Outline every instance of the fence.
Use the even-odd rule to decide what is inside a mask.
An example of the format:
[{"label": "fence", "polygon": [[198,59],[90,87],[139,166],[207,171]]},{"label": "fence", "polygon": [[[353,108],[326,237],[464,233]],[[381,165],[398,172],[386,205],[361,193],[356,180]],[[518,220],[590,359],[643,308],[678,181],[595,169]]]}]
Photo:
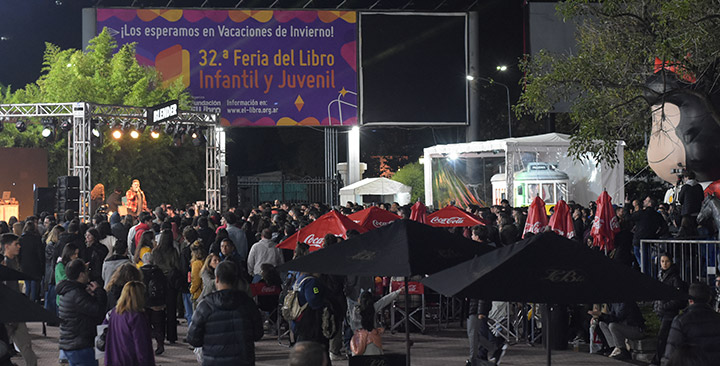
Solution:
[{"label": "fence", "polygon": [[659,256],[662,253],[668,253],[672,255],[674,263],[679,267],[681,276],[683,280],[689,283],[696,281],[704,282],[714,287],[714,282],[720,260],[720,240],[674,240],[670,239],[660,240],[650,240],[646,239],[641,241],[640,249],[641,251],[641,272],[650,274],[653,278],[657,278],[660,269]]},{"label": "fence", "polygon": [[239,177],[237,182],[238,206],[241,207],[256,206],[261,203],[278,199],[283,202],[294,203],[304,203],[319,202],[332,205],[337,205],[339,200],[339,191],[341,184],[340,179],[317,178],[309,177],[298,179],[287,179],[283,176],[277,179],[273,179],[248,177]]}]

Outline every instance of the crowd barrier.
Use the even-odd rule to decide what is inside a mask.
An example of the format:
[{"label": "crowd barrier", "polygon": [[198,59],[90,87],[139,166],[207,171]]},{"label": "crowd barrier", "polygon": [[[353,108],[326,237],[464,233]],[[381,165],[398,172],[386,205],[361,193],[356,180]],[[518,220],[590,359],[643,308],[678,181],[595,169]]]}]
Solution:
[{"label": "crowd barrier", "polygon": [[681,278],[688,283],[699,281],[714,287],[715,277],[718,273],[718,264],[720,260],[720,240],[691,240],[669,239],[643,239],[640,244],[641,258],[640,263],[641,271],[657,279],[660,268],[660,254],[667,253],[672,255],[674,263],[679,267]]}]

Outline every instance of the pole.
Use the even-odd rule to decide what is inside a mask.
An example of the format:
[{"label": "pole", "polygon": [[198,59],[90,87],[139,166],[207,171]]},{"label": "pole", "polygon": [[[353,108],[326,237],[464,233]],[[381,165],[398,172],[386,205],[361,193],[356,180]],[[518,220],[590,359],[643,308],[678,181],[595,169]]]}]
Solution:
[{"label": "pole", "polygon": [[405,303],[405,312],[406,312],[404,320],[405,333],[406,353],[406,366],[411,366],[410,357],[410,340],[409,319],[410,313],[409,304],[408,277],[404,277]]},{"label": "pole", "polygon": [[511,115],[511,106],[509,89],[506,85],[498,83],[498,84],[502,85],[506,88],[507,102],[508,125],[508,129],[509,137],[512,137]]},{"label": "pole", "polygon": [[546,340],[545,341],[546,345],[547,359],[547,366],[551,366],[551,346],[552,348],[551,339],[551,328],[550,330],[551,324],[551,305],[546,303],[546,317],[545,336]]}]

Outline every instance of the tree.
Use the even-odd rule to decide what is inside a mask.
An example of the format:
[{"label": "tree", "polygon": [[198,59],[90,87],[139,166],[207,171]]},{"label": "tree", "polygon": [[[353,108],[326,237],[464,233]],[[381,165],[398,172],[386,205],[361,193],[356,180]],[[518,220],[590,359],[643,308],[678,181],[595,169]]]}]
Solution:
[{"label": "tree", "polygon": [[413,162],[406,165],[401,168],[393,175],[392,180],[402,183],[411,187],[411,202],[422,201],[425,199],[424,192],[424,172],[423,165],[417,162]]},{"label": "tree", "polygon": [[[73,49],[63,50],[47,42],[43,62],[42,74],[37,81],[12,93],[8,90],[0,96],[2,103],[51,103],[80,101],[101,104],[146,107],[177,99],[182,107],[188,107],[191,97],[180,81],[166,87],[162,85],[161,75],[153,68],[141,66],[135,58],[135,44],[127,44],[118,49],[117,44],[105,28],[97,37],[91,40],[86,52]],[[195,147],[187,143],[183,146],[174,146],[172,136],[161,135],[157,140],[149,138],[149,129],[137,140],[128,139],[113,140],[107,132],[102,145],[92,151],[92,183],[103,182],[108,195],[113,188],[127,189],[134,178],[140,179],[144,190],[148,193],[149,205],[171,203],[177,206],[203,199],[204,171],[204,147]],[[49,181],[53,182],[57,176],[67,174],[67,136],[61,136],[57,141],[49,142],[43,140],[39,133],[41,127],[37,123],[30,126],[27,132],[20,134],[13,128],[6,129],[6,133],[0,135],[0,147],[42,147],[48,149],[49,163]]]},{"label": "tree", "polygon": [[[720,114],[710,101],[720,88],[716,82],[720,69],[720,9],[715,1],[705,0],[569,0],[558,4],[557,9],[564,18],[578,20],[577,53],[573,55],[560,55],[541,52],[523,62],[522,67],[526,74],[523,82],[525,89],[515,109],[520,114],[528,113],[540,118],[551,111],[556,103],[565,101],[571,104],[569,115],[575,129],[569,152],[576,158],[590,152],[597,160],[612,163],[617,161],[615,154],[615,140],[624,139],[630,149],[639,150],[643,145],[643,140],[650,132],[652,108],[643,98],[643,93],[653,93],[644,85],[658,65],[661,70],[670,70],[682,77],[691,76],[697,79],[689,88],[674,90],[667,93],[686,93],[702,97],[716,122],[720,124]],[[660,93],[658,101],[667,95]]]}]

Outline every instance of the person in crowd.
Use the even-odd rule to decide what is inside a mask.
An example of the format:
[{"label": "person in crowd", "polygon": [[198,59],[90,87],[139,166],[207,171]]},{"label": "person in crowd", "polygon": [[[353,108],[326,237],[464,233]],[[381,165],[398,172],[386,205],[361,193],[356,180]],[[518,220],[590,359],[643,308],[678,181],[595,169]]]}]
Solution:
[{"label": "person in crowd", "polygon": [[[127,215],[123,218],[115,211],[110,217],[110,222],[112,234],[117,240],[125,239],[128,246],[130,245],[127,241],[129,227],[131,227],[133,218],[131,215]],[[128,226],[125,225],[123,220],[127,220],[124,222],[128,222]]]},{"label": "person in crowd", "polygon": [[263,327],[260,313],[252,299],[244,292],[237,290],[239,278],[237,267],[227,262],[220,262],[215,271],[215,283],[217,291],[205,297],[204,301],[199,303],[188,331],[187,340],[191,345],[202,348],[204,366],[213,365],[255,365],[255,349],[254,342],[260,340],[263,336]]},{"label": "person in crowd", "polygon": [[207,216],[200,216],[197,221],[197,232],[199,236],[202,241],[205,251],[209,253],[211,244],[214,242],[216,234],[209,226],[209,221]]},{"label": "person in crowd", "polygon": [[151,252],[155,246],[154,235],[151,230],[145,230],[139,239],[137,248],[133,255],[133,260],[136,265],[140,268],[144,265],[142,259],[144,255]]},{"label": "person in crowd", "polygon": [[383,355],[382,340],[383,328],[377,328],[375,324],[376,311],[374,305],[371,293],[364,291],[359,300],[359,311],[361,328],[356,330],[351,340],[351,350],[353,356],[370,355]]},{"label": "person in crowd", "polygon": [[[325,290],[325,301],[332,306],[336,323],[335,328],[340,330],[347,311],[346,307],[347,303],[345,298],[344,289],[345,276],[329,275],[322,274],[320,279]],[[330,339],[329,344],[329,354],[331,361],[342,360],[346,358],[342,353],[343,345],[343,338],[342,331],[338,331],[335,336]],[[327,248],[335,245],[339,242],[339,238],[332,234],[326,234],[323,240],[323,248]]]},{"label": "person in crowd", "polygon": [[66,268],[67,279],[57,284],[59,315],[62,320],[60,327],[59,348],[65,353],[71,366],[80,365],[98,365],[94,352],[94,340],[96,333],[96,325],[100,324],[106,312],[106,304],[107,300],[105,291],[95,282],[91,282],[88,269],[82,259],[75,259],[68,264]]},{"label": "person in crowd", "polygon": [[102,273],[103,283],[108,284],[110,279],[118,268],[122,265],[128,263],[132,264],[131,260],[127,255],[127,243],[123,240],[118,240],[115,245],[113,249],[113,255],[107,259],[103,262]]},{"label": "person in crowd", "polygon": [[55,271],[55,267],[59,257],[53,257],[59,241],[60,234],[65,231],[61,225],[55,225],[49,232],[45,241],[45,274],[44,279],[47,290],[45,294],[45,308],[54,314],[57,314]]},{"label": "person in crowd", "polygon": [[[37,366],[37,356],[33,350],[30,336],[26,324],[22,322],[9,322],[4,324],[8,337],[18,348],[27,366]],[[18,257],[21,251],[20,239],[17,235],[10,233],[5,233],[0,236],[0,247],[4,254],[2,265],[17,271],[21,271],[21,267],[18,261]],[[18,281],[9,280],[3,283],[12,290],[20,293]]]},{"label": "person in crowd", "polygon": [[176,319],[178,292],[180,288],[185,280],[181,273],[181,266],[179,254],[175,249],[172,232],[170,229],[166,229],[161,232],[157,247],[152,250],[154,265],[160,268],[168,281],[168,285],[165,302],[166,308],[166,338],[170,344],[174,344],[178,340],[177,331],[177,323]]},{"label": "person in crowd", "polygon": [[704,197],[703,187],[695,180],[695,173],[692,171],[688,171],[683,174],[683,184],[678,195],[678,201],[681,205],[681,226],[677,237],[691,237],[697,235],[697,223],[696,219],[700,211]]},{"label": "person in crowd", "polygon": [[[656,353],[651,363],[653,365],[659,365],[664,352],[673,319],[686,305],[684,301],[676,300],[659,300],[654,302],[654,310],[661,322],[657,343]],[[687,286],[680,276],[679,269],[672,261],[672,257],[667,252],[660,255],[660,265],[661,267],[658,279],[665,284],[671,286],[684,293],[687,293]]]},{"label": "person in crowd", "polygon": [[266,227],[261,234],[261,240],[253,245],[250,250],[247,263],[249,275],[253,277],[252,283],[258,282],[261,278],[260,273],[262,264],[268,263],[276,267],[285,262],[280,249],[276,248],[276,243],[270,239],[272,239],[272,230]]},{"label": "person in crowd", "polygon": [[93,187],[90,193],[90,214],[93,215],[97,212],[100,207],[104,204],[105,200],[105,188],[103,184],[99,183]]},{"label": "person in crowd", "polygon": [[190,274],[191,281],[190,286],[190,293],[192,296],[192,302],[196,305],[203,288],[202,279],[201,275],[203,266],[206,258],[206,254],[199,240],[192,243],[191,250],[192,255],[190,265],[191,269]]},{"label": "person in crowd", "polygon": [[[20,249],[20,266],[23,272],[35,278],[41,279],[45,272],[45,248],[40,234],[37,232],[35,223],[30,219],[24,225],[22,234],[19,239]],[[40,302],[41,280],[27,280],[25,283],[25,292],[32,302]]]},{"label": "person in crowd", "polygon": [[668,228],[661,215],[655,209],[655,200],[648,196],[643,202],[643,209],[637,211],[632,214],[630,219],[635,225],[634,229],[633,242],[635,256],[638,264],[644,265],[643,272],[649,274],[649,268],[650,260],[647,248],[645,249],[645,253],[641,253],[641,248],[640,243],[642,239],[654,239],[659,238],[661,233]]},{"label": "person in crowd", "polygon": [[130,263],[125,263],[116,268],[109,279],[105,287],[107,295],[107,309],[109,310],[115,307],[126,283],[133,281],[143,281],[143,276],[141,271],[134,265]]},{"label": "person in crowd", "polygon": [[211,293],[216,291],[215,282],[215,270],[220,261],[218,254],[210,253],[206,258],[203,266],[201,270],[202,291],[198,298],[198,302]]},{"label": "person in crowd", "polygon": [[98,283],[102,286],[103,282],[102,275],[102,268],[106,257],[108,257],[108,248],[100,243],[100,234],[96,229],[92,228],[85,232],[85,240],[86,247],[84,251],[81,251],[81,257],[89,266],[90,280]]},{"label": "person in crowd", "polygon": [[152,232],[152,215],[147,212],[143,212],[138,218],[138,224],[132,228],[130,230],[128,234],[128,241],[129,247],[133,256],[138,256],[142,258],[143,253],[138,254],[140,243],[142,239],[142,235],[147,231]]},{"label": "person in crowd", "polygon": [[149,252],[144,255],[142,260],[144,264],[140,269],[142,273],[146,289],[146,312],[150,321],[153,337],[156,341],[157,345],[155,352],[156,356],[164,353],[164,342],[166,334],[166,305],[168,289],[169,285],[167,279],[160,268],[154,264],[153,254]]},{"label": "person in crowd", "polygon": [[[98,223],[97,228],[98,232],[100,236],[100,243],[104,245],[108,250],[108,254],[105,260],[107,260],[113,253],[113,249],[116,242],[119,238],[114,237],[112,231],[110,223],[106,220],[105,220]],[[124,237],[120,237],[123,239],[124,241]]]},{"label": "person in crowd", "polygon": [[598,310],[589,310],[588,314],[592,315],[594,320],[596,319],[609,345],[613,350],[608,357],[621,360],[631,359],[631,356],[625,346],[626,339],[633,340],[642,339],[644,336],[644,329],[645,321],[639,308],[635,302],[625,302],[623,303],[614,303],[610,304],[610,311],[608,314],[602,313]]},{"label": "person in crowd", "polygon": [[218,254],[219,256],[220,252],[220,246],[223,240],[228,239],[229,239],[229,236],[226,229],[225,228],[221,228],[217,230],[217,231],[214,242],[211,244],[210,249],[210,253]]},{"label": "person in crowd", "polygon": [[15,235],[19,237],[22,235],[24,226],[24,223],[19,221],[16,221],[12,226],[12,231]]},{"label": "person in crowd", "polygon": [[130,281],[123,286],[122,292],[116,306],[111,311],[107,319],[108,329],[106,336],[105,361],[105,366],[150,366],[155,365],[152,343],[151,331],[145,311],[145,287],[142,281]]},{"label": "person in crowd", "polygon": [[516,242],[520,236],[522,231],[519,231],[517,227],[513,224],[512,219],[509,214],[505,213],[500,213],[498,216],[498,221],[499,233],[501,242],[503,246],[512,244]]},{"label": "person in crowd", "polygon": [[711,308],[709,304],[712,295],[709,286],[702,283],[694,283],[689,286],[688,294],[690,298],[688,302],[689,306],[683,313],[675,317],[672,323],[662,361],[663,366],[667,365],[678,349],[684,346],[694,346],[696,354],[703,356],[708,362],[702,365],[720,365],[720,315]]},{"label": "person in crowd", "polygon": [[223,224],[227,225],[226,229],[228,233],[229,237],[233,244],[235,249],[243,262],[246,262],[249,251],[248,243],[246,234],[238,225],[238,220],[236,215],[231,212],[227,212],[223,217]]},{"label": "person in crowd", "polygon": [[79,221],[75,220],[67,225],[65,228],[65,232],[61,233],[53,255],[56,258],[60,258],[63,252],[66,245],[71,243],[76,248],[83,248],[85,243],[84,237],[79,235]]},{"label": "person in crowd", "polygon": [[225,239],[221,244],[220,251],[219,255],[222,261],[229,261],[233,263],[237,266],[240,275],[246,282],[250,282],[249,276],[247,270],[247,265],[245,261],[241,255],[237,251],[233,241],[230,239]]},{"label": "person in crowd", "polygon": [[331,364],[325,351],[324,350],[323,345],[317,342],[307,341],[299,342],[294,345],[290,353],[288,366],[327,366]]},{"label": "person in crowd", "polygon": [[326,299],[326,291],[320,280],[311,273],[301,272],[298,276],[293,287],[298,293],[298,302],[300,306],[307,305],[298,319],[292,322],[291,326],[298,342],[303,341],[312,341],[320,343],[325,347],[325,353],[329,353],[329,340],[323,335],[322,328],[322,314]]},{"label": "person in crowd", "polygon": [[[469,298],[468,301],[468,315],[466,328],[470,347],[469,359],[465,362],[467,366],[471,366],[477,365],[483,360],[487,360],[488,351],[486,347],[481,347],[481,338],[490,339],[490,333],[488,323],[488,315],[492,306],[492,302]],[[488,243],[488,230],[486,226],[482,225],[475,225],[472,230],[472,240],[477,242],[481,245],[490,245],[494,247],[495,244]]]},{"label": "person in crowd", "polygon": [[126,192],[127,204],[127,214],[137,217],[143,212],[149,211],[147,204],[146,196],[144,192],[140,189],[140,183],[138,179],[133,179],[130,189]]}]

